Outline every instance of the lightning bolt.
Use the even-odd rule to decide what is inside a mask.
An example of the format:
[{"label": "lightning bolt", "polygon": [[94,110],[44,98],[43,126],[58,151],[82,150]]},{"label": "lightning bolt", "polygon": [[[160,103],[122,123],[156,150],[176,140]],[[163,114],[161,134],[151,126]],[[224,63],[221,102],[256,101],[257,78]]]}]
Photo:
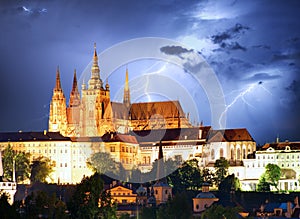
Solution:
[{"label": "lightning bolt", "polygon": [[[247,89],[241,92],[239,89],[239,93],[240,92],[234,99],[231,103],[227,105],[225,109],[222,113],[219,120],[219,125],[221,126],[222,123],[221,122],[224,116],[231,107],[240,99],[247,105],[255,109],[255,107],[248,102],[245,98],[245,95],[251,92],[254,88],[258,86],[260,87],[270,95],[273,96],[273,95],[267,88],[263,86],[262,82],[258,82],[258,83],[251,84]],[[238,91],[235,90],[233,91],[232,91],[228,94],[231,94]]]},{"label": "lightning bolt", "polygon": [[225,109],[222,113],[219,120],[219,125],[221,126],[222,123],[221,122],[224,116],[231,107],[240,99],[242,99],[245,104],[254,108],[253,106],[246,101],[244,97],[245,97],[246,94],[250,93],[257,84],[251,84],[247,89],[237,95],[231,103],[227,105]]}]

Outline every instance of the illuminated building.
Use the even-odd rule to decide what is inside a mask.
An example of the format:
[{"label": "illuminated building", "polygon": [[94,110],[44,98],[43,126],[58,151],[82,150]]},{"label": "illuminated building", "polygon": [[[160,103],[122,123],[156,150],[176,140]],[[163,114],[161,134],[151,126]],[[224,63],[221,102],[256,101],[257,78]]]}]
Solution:
[{"label": "illuminated building", "polygon": [[113,132],[126,133],[130,130],[148,130],[162,128],[168,129],[171,128],[183,128],[191,126],[182,109],[179,101],[146,102],[140,103],[130,103],[130,93],[128,77],[128,69],[126,69],[123,103],[110,101],[110,87],[107,80],[105,86],[100,77],[100,69],[98,63],[98,57],[95,46],[93,58],[93,64],[91,70],[91,76],[87,85],[82,83],[81,97],[79,93],[77,84],[76,71],[74,74],[73,84],[68,107],[65,96],[61,86],[60,75],[59,69],[57,69],[56,76],[56,81],[50,106],[49,123],[49,132],[60,132],[63,136],[78,137],[90,137],[101,136],[106,133]]},{"label": "illuminated building", "polygon": [[189,122],[183,111],[179,101],[172,101],[131,103],[128,70],[126,68],[123,102],[113,102],[110,98],[110,88],[107,79],[105,85],[101,79],[96,46],[94,51],[90,77],[87,84],[82,84],[80,93],[78,88],[76,72],[74,72],[73,83],[68,104],[61,85],[59,67],[56,72],[56,79],[50,106],[48,132],[30,132],[0,133],[0,139],[1,149],[10,144],[14,150],[27,152],[31,153],[31,161],[41,156],[47,157],[51,160],[54,170],[47,182],[72,183],[79,183],[83,176],[91,175],[92,171],[87,168],[86,162],[94,153],[101,152],[109,153],[114,161],[121,163],[125,170],[130,170],[134,167],[138,167],[143,172],[150,171],[159,151],[158,142],[161,146],[166,160],[170,158],[182,161],[197,158],[201,167],[212,167],[215,160],[225,156],[235,168],[231,169],[238,177],[243,177],[245,173],[241,161],[256,150],[256,144],[246,129],[212,130],[210,126],[193,127]]},{"label": "illuminated building", "polygon": [[27,132],[5,133],[0,133],[0,145],[2,150],[9,145],[16,151],[29,153],[31,154],[30,161],[34,160],[40,157],[45,157],[50,158],[53,171],[47,181],[54,183],[75,183],[80,182],[83,176],[87,176],[92,174],[91,170],[87,168],[86,163],[87,158],[89,158],[92,152],[91,142],[82,142],[73,140],[68,137],[65,137],[56,132],[49,132],[46,131],[42,132]]},{"label": "illuminated building", "polygon": [[194,213],[200,213],[204,211],[212,205],[213,203],[218,201],[219,200],[213,193],[209,192],[209,184],[205,183],[203,183],[202,187],[202,191],[199,193],[197,195],[194,199],[193,197],[193,209]]},{"label": "illuminated building", "polygon": [[[254,190],[261,176],[265,171],[266,165],[270,163],[278,165],[281,169],[282,173],[281,179],[279,180],[278,189],[286,191],[294,191],[300,189],[299,181],[300,171],[300,142],[290,142],[286,141],[286,142],[267,143],[259,150],[255,152],[255,157],[243,160],[245,171],[245,175],[241,177],[241,181],[243,185],[244,190]],[[276,189],[271,187],[272,191]]]}]

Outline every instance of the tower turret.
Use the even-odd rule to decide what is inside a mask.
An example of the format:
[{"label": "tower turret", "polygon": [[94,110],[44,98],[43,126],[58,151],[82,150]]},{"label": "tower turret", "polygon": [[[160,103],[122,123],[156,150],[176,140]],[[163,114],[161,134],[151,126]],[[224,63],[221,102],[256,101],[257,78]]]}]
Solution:
[{"label": "tower turret", "polygon": [[80,95],[78,89],[77,81],[76,72],[76,68],[74,71],[73,83],[72,88],[70,95],[69,105],[70,107],[77,106],[80,104]]},{"label": "tower turret", "polygon": [[89,89],[98,89],[103,88],[103,83],[100,77],[100,69],[98,63],[98,58],[96,48],[96,43],[94,43],[94,47],[93,64],[91,70],[91,77],[88,83],[89,83]]},{"label": "tower turret", "polygon": [[130,106],[130,93],[129,86],[128,73],[128,69],[126,66],[126,71],[125,82],[124,91],[123,102],[128,109]]},{"label": "tower turret", "polygon": [[66,101],[65,96],[62,89],[60,79],[60,74],[59,67],[57,67],[56,76],[56,82],[55,87],[53,90],[53,94],[52,99],[50,104],[49,123],[49,128],[48,126],[49,131],[54,132],[59,132],[64,135],[67,127],[67,122],[66,105]]}]

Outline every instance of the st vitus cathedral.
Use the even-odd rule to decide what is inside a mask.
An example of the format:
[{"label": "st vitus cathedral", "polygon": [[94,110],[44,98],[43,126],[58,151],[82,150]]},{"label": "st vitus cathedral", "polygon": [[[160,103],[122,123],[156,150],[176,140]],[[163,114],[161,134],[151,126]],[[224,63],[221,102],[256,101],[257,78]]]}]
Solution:
[{"label": "st vitus cathedral", "polygon": [[130,131],[157,129],[184,128],[192,127],[189,121],[185,115],[178,100],[176,101],[149,102],[135,103],[131,103],[130,98],[130,93],[128,75],[128,69],[126,69],[123,103],[110,101],[110,88],[108,82],[104,85],[101,79],[97,53],[95,45],[93,57],[93,64],[91,70],[91,76],[87,85],[83,83],[81,89],[81,96],[79,92],[77,83],[76,72],[74,72],[74,78],[68,106],[67,105],[65,96],[61,86],[59,69],[57,69],[56,76],[56,83],[50,105],[49,124],[49,132],[60,132],[62,135],[72,137],[89,137],[102,136],[108,132],[128,133]]}]

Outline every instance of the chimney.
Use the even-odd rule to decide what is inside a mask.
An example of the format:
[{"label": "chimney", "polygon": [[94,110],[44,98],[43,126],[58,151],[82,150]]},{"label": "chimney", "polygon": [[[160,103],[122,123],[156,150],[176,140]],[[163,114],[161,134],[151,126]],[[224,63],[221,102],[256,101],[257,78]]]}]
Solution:
[{"label": "chimney", "polygon": [[202,130],[203,129],[199,128],[198,139],[202,139]]}]

